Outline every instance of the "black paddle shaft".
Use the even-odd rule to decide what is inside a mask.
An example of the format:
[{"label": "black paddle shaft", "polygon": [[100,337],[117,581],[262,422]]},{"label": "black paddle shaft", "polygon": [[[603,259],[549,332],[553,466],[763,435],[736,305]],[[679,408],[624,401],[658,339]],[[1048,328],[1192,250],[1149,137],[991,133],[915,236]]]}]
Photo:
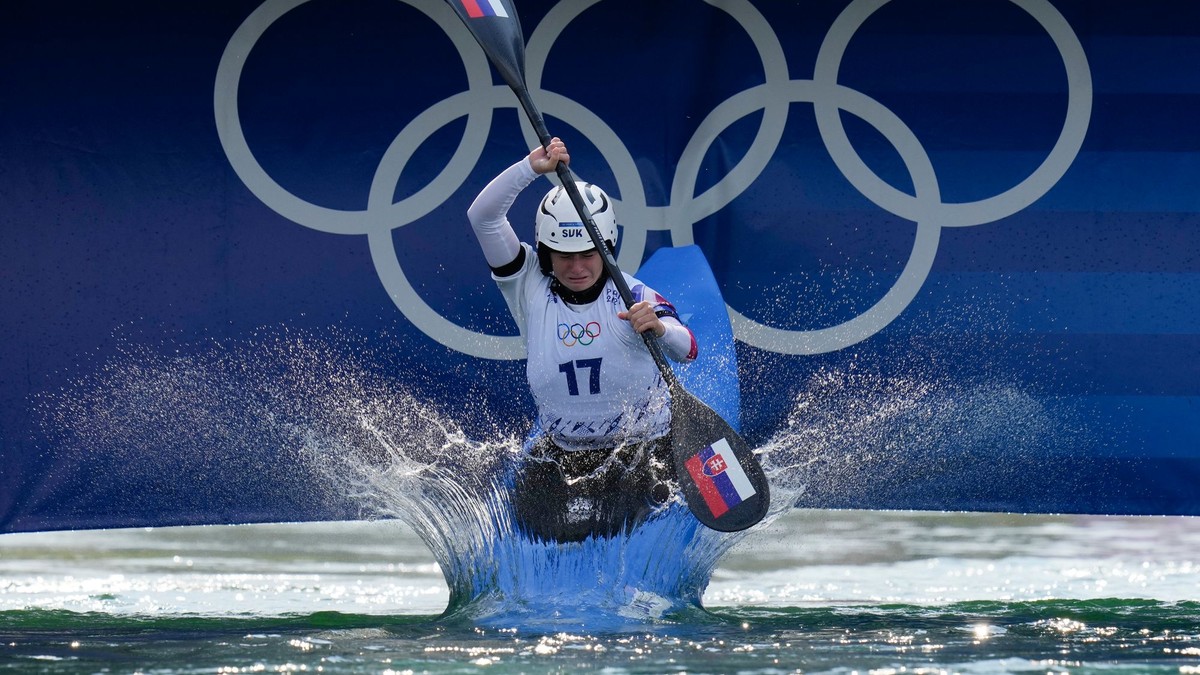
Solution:
[{"label": "black paddle shaft", "polygon": [[[488,56],[489,60],[517,97],[520,105],[529,120],[543,147],[548,146],[551,138],[541,114],[530,96],[525,80],[524,38],[517,12],[511,0],[498,0],[504,15],[482,15],[477,11],[473,14],[468,5],[478,9],[480,0],[447,0]],[[602,259],[604,267],[614,282],[627,309],[635,303],[632,294],[611,252],[606,245],[575,183],[575,178],[569,167],[560,162],[555,170],[561,182]],[[683,389],[667,361],[655,335],[650,330],[640,334],[671,392]]]},{"label": "black paddle shaft", "polygon": [[[672,443],[672,454],[677,476],[688,475],[687,462],[701,448],[712,445],[717,439],[723,439],[745,469],[747,478],[754,487],[754,495],[730,512],[717,516],[705,511],[705,496],[693,480],[681,480],[680,483],[690,510],[705,525],[715,530],[727,532],[742,530],[759,522],[765,515],[769,506],[769,485],[750,449],[740,435],[723,419],[681,385],[664,357],[658,338],[646,330],[641,335],[672,395],[672,418],[690,420],[687,424],[676,423]],[[570,169],[560,161],[556,171],[628,309],[633,303],[632,293],[583,200]],[[522,88],[514,89],[543,147],[547,147],[552,138],[527,92]]]},{"label": "black paddle shaft", "polygon": [[[612,253],[606,244],[585,203],[577,187],[573,173],[565,163],[560,162],[557,166],[556,172],[572,203],[580,216],[584,226],[602,259],[605,268],[615,285],[627,309],[635,303],[632,293]],[[539,111],[534,104],[525,87],[513,89],[544,149],[548,146],[552,138]],[[650,331],[645,331],[640,334],[660,371],[664,380],[673,392],[682,388],[667,361],[658,342],[658,337]]]},{"label": "black paddle shaft", "polygon": [[[682,386],[664,357],[658,338],[650,330],[640,334],[672,395],[673,434],[672,447],[673,463],[689,508],[699,521],[713,529],[727,532],[745,529],[760,521],[767,513],[769,505],[769,484],[751,450],[740,435],[719,415]],[[518,99],[543,147],[548,146],[551,138],[540,113],[531,98],[525,83],[524,39],[512,0],[448,0]],[[745,468],[745,475],[754,488],[744,499],[728,508],[714,508],[712,486],[702,489],[688,467],[699,459],[699,451],[726,446],[737,463]],[[632,293],[583,200],[570,169],[561,161],[556,168],[557,174],[627,308],[633,305]]]}]

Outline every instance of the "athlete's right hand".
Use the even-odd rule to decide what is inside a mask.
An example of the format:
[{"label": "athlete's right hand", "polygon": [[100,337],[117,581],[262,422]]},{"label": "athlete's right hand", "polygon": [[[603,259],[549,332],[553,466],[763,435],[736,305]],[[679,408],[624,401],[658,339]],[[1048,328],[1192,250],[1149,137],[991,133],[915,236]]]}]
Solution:
[{"label": "athlete's right hand", "polygon": [[545,174],[555,171],[559,162],[569,165],[569,154],[564,143],[557,137],[553,137],[546,148],[538,147],[532,150],[529,155],[529,162],[534,171],[539,174]]}]

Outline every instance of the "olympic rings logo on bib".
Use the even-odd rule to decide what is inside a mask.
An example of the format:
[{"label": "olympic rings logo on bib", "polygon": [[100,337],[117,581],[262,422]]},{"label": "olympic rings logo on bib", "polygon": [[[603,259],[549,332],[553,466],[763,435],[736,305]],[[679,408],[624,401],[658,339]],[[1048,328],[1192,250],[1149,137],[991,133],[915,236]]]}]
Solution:
[{"label": "olympic rings logo on bib", "polygon": [[577,323],[571,324],[559,323],[557,328],[558,338],[565,347],[572,347],[577,345],[587,346],[593,343],[601,334],[601,325],[594,320],[584,325]]}]

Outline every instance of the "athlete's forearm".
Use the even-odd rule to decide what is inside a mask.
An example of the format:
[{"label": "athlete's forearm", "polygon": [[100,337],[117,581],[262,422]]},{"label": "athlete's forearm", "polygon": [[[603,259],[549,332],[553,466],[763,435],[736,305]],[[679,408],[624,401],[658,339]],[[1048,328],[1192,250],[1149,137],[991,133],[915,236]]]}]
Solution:
[{"label": "athlete's forearm", "polygon": [[507,213],[519,193],[537,177],[527,159],[523,158],[496,177],[482,190],[468,210],[468,217],[488,263],[493,268],[503,267],[516,259],[520,250],[520,241],[507,218]]},{"label": "athlete's forearm", "polygon": [[671,318],[663,317],[662,322],[666,330],[664,334],[658,340],[668,358],[678,362],[691,362],[698,356],[698,347],[693,332],[685,326]]}]

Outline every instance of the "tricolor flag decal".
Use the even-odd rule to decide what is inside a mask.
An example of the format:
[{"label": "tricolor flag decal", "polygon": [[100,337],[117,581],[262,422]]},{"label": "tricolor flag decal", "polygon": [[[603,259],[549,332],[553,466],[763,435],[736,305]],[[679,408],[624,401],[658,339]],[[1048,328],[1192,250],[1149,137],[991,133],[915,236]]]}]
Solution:
[{"label": "tricolor flag decal", "polygon": [[706,504],[716,519],[731,509],[757,493],[727,441],[722,438],[699,452],[685,462],[685,466],[699,490]]},{"label": "tricolor flag decal", "polygon": [[470,18],[478,18],[486,16],[509,17],[500,0],[459,0],[462,4]]}]

